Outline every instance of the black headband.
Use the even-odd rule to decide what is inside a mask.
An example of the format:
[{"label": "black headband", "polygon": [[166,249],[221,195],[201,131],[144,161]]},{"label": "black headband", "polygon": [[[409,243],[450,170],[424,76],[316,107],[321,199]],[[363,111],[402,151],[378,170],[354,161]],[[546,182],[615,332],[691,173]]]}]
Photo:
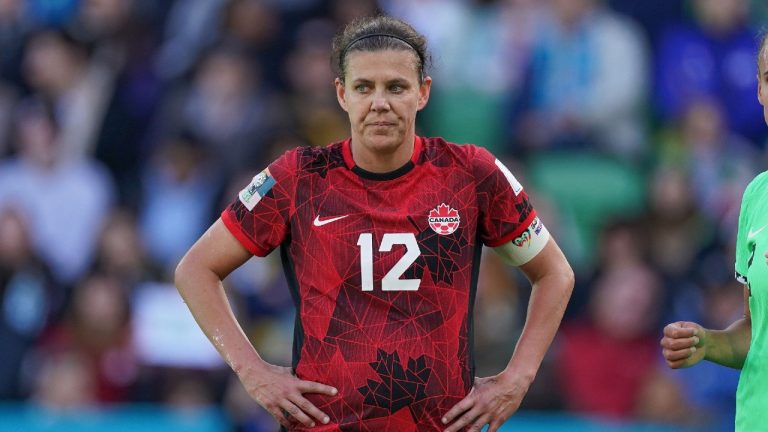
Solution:
[{"label": "black headband", "polygon": [[405,39],[401,37],[392,34],[386,33],[375,33],[371,34],[364,35],[354,39],[349,43],[346,46],[341,52],[339,59],[340,62],[342,62],[346,55],[346,54],[353,45],[362,40],[374,37],[387,37],[396,39],[402,41],[415,51],[420,61],[421,65],[421,73],[423,76],[424,61],[423,57],[419,51],[412,43]]}]

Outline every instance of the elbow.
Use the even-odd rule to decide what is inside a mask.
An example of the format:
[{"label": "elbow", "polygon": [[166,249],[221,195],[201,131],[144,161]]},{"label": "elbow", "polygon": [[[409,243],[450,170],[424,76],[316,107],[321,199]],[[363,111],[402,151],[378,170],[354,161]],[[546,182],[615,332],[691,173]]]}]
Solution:
[{"label": "elbow", "polygon": [[564,272],[564,278],[566,282],[566,284],[567,290],[569,294],[572,293],[573,289],[575,285],[575,274],[572,268],[568,265]]},{"label": "elbow", "polygon": [[185,281],[189,279],[189,273],[190,271],[187,258],[188,257],[184,256],[177,265],[174,271],[174,275],[173,280],[177,290],[181,291],[183,286],[185,285]]},{"label": "elbow", "polygon": [[566,263],[561,270],[559,274],[561,281],[559,285],[561,286],[564,297],[568,300],[571,296],[575,285],[575,275],[573,269]]}]

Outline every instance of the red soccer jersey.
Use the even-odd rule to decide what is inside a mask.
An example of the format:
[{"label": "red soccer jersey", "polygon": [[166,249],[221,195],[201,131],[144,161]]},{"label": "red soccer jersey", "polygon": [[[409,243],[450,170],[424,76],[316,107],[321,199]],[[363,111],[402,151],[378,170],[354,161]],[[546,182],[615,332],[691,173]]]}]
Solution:
[{"label": "red soccer jersey", "polygon": [[441,417],[467,394],[473,385],[472,312],[482,245],[497,246],[512,241],[523,251],[543,229],[521,185],[487,150],[471,145],[455,145],[438,138],[416,138],[411,162],[388,174],[375,174],[354,166],[349,140],[321,148],[297,148],[286,153],[255,178],[222,214],[222,220],[235,237],[254,255],[264,256],[280,245],[284,268],[297,308],[292,365],[297,377],[338,387],[338,396],[304,395],[332,418],[330,424],[312,430],[373,431],[442,431]]}]

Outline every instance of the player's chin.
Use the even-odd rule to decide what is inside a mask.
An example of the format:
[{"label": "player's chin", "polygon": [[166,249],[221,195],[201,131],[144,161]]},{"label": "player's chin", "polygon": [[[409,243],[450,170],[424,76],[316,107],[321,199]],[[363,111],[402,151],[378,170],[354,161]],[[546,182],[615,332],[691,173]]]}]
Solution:
[{"label": "player's chin", "polygon": [[402,133],[394,128],[386,127],[388,128],[369,128],[365,133],[366,140],[370,148],[383,152],[394,151],[401,145],[403,137]]}]

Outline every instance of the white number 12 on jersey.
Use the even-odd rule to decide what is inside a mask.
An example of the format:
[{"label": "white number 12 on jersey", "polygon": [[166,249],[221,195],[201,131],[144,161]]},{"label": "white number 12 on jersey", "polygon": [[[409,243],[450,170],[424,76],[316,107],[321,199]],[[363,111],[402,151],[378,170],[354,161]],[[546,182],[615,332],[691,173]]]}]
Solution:
[{"label": "white number 12 on jersey", "polygon": [[[402,244],[406,246],[406,252],[403,256],[389,271],[381,280],[382,291],[417,291],[420,284],[420,279],[400,279],[403,273],[413,264],[420,254],[420,250],[414,233],[388,233],[383,236],[379,252],[390,252],[395,244]],[[363,291],[373,291],[373,233],[362,233],[359,237],[357,244],[361,249],[361,278]]]}]

